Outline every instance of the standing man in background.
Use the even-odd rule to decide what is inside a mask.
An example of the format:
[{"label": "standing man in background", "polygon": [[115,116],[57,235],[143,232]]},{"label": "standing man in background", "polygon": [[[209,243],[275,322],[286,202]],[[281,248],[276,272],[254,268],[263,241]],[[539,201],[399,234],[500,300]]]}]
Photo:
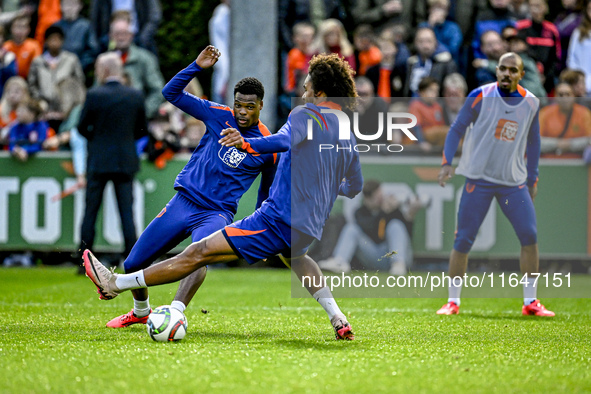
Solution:
[{"label": "standing man in background", "polygon": [[[521,271],[526,277],[523,290],[524,298],[522,315],[555,316],[554,312],[548,311],[537,298],[537,279],[535,275],[539,273],[539,261],[536,218],[533,201],[537,193],[538,167],[540,148],[539,101],[531,92],[518,85],[525,74],[521,57],[515,53],[510,52],[501,56],[496,70],[497,82],[484,85],[472,91],[447,135],[444,147],[442,166],[438,178],[442,188],[453,174],[451,164],[461,139],[464,138],[462,154],[456,173],[466,176],[466,182],[459,205],[456,236],[450,257],[449,276],[453,279],[450,284],[448,301],[436,314],[447,315],[459,313],[462,278],[466,274],[469,252],[494,197],[511,223],[521,243],[520,266]],[[527,153],[527,165],[524,158]]]},{"label": "standing man in background", "polygon": [[136,241],[136,231],[133,219],[133,182],[135,173],[139,171],[139,159],[136,152],[135,141],[147,134],[147,126],[143,96],[138,90],[122,85],[123,66],[120,57],[115,53],[106,53],[98,56],[95,73],[100,85],[89,90],[82,112],[78,128],[80,134],[88,140],[86,207],[81,229],[81,249],[92,247],[94,242],[96,218],[102,202],[104,189],[108,181],[113,182],[117,199],[125,244],[124,256],[128,255]]}]

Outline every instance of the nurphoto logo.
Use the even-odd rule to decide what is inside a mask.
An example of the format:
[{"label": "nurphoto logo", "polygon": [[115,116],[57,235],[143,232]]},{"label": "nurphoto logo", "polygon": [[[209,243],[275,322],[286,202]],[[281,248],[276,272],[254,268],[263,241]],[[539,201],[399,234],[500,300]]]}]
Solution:
[{"label": "nurphoto logo", "polygon": [[[349,140],[352,130],[358,142],[359,141],[376,141],[380,140],[384,132],[388,141],[392,141],[394,130],[399,130],[412,141],[417,141],[417,137],[409,130],[413,127],[417,125],[417,120],[416,116],[410,113],[400,112],[387,112],[385,117],[383,112],[378,113],[378,128],[373,134],[369,134],[362,132],[363,125],[359,125],[359,114],[353,111],[353,126],[351,129],[351,122],[348,115],[344,112],[340,110],[322,108],[319,112],[306,107],[307,113],[310,117],[307,121],[307,140],[313,140],[313,127],[316,122],[322,131],[328,128],[327,123],[322,114],[333,114],[338,118],[339,134],[339,140]],[[342,147],[332,144],[319,144],[319,151],[328,150],[334,150],[353,149],[358,152],[368,152],[374,148],[379,152],[382,148],[392,153],[401,152],[404,146],[398,144],[372,143],[364,143],[362,144],[354,144],[348,147]],[[384,119],[386,119],[386,125],[384,125]],[[404,122],[409,119],[411,122]]]}]

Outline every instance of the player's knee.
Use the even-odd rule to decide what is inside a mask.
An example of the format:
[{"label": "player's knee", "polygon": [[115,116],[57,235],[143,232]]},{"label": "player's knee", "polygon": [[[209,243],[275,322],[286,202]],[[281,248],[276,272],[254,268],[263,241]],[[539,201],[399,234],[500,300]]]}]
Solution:
[{"label": "player's knee", "polygon": [[473,245],[476,236],[472,236],[468,234],[463,234],[459,232],[458,233],[454,242],[454,249],[462,253],[469,253]]},{"label": "player's knee", "polygon": [[207,255],[207,251],[208,247],[206,239],[201,240],[193,243],[188,246],[183,252],[183,256],[195,263],[198,263],[204,260]]},{"label": "player's knee", "polygon": [[517,231],[517,234],[519,239],[522,246],[532,245],[537,243],[537,230],[535,225],[531,225],[529,226],[521,229]]}]

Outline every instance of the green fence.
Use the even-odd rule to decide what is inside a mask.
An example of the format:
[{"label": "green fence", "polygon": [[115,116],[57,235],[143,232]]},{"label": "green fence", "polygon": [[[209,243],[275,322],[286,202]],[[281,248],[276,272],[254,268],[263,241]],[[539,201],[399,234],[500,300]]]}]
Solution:
[{"label": "green fence", "polygon": [[[51,199],[75,183],[71,170],[70,156],[66,153],[43,153],[25,163],[18,162],[3,151],[0,155],[0,250],[73,250],[78,246],[80,224],[84,210],[84,191],[79,191],[56,202]],[[436,176],[439,170],[439,158],[400,158],[362,157],[364,178],[377,178],[384,183],[385,190],[396,194],[402,199],[411,192],[432,203],[417,215],[414,228],[414,245],[417,256],[447,257],[453,242],[457,206],[464,179],[458,175],[443,189],[436,183]],[[590,256],[589,183],[589,169],[579,160],[541,160],[539,193],[535,203],[538,220],[540,254],[546,258],[586,258]],[[157,170],[150,162],[143,162],[135,187],[135,215],[138,231],[144,228],[174,194],[173,185],[175,177],[189,158],[185,155],[176,157],[164,170]],[[518,241],[509,223],[495,203],[484,223],[473,250],[475,256],[500,258],[517,256],[519,248]],[[96,249],[104,251],[121,250],[122,244],[116,201],[112,190],[107,190],[97,226]],[[236,219],[252,213],[256,202],[257,185],[254,185],[242,199]],[[358,202],[338,199],[334,211],[350,215]]]}]

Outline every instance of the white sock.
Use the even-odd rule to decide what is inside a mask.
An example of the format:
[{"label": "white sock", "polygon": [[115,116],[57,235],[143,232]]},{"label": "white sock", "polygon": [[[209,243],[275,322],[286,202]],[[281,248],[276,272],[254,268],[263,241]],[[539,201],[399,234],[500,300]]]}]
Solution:
[{"label": "white sock", "polygon": [[463,284],[463,278],[451,278],[451,279],[448,290],[449,298],[448,297],[448,302],[453,302],[457,305],[460,306],[460,297]]},{"label": "white sock", "polygon": [[336,315],[342,313],[332,295],[328,287],[324,287],[313,294],[313,298],[317,300],[324,309],[328,315],[330,320]]},{"label": "white sock", "polygon": [[134,299],[134,315],[137,317],[144,317],[148,315],[149,315],[150,311],[149,296],[146,300],[138,300]]},{"label": "white sock", "polygon": [[175,300],[171,303],[171,307],[172,307],[184,313],[185,308],[186,310],[186,306],[183,302]]},{"label": "white sock", "polygon": [[147,288],[144,277],[144,272],[145,271],[141,270],[136,272],[128,274],[121,274],[117,275],[116,281],[115,283],[116,287],[120,290],[131,290],[141,288]]},{"label": "white sock", "polygon": [[537,287],[536,278],[534,277],[529,277],[528,275],[528,277],[525,284],[523,284],[524,304],[524,305],[528,305],[530,304],[537,299]]}]

